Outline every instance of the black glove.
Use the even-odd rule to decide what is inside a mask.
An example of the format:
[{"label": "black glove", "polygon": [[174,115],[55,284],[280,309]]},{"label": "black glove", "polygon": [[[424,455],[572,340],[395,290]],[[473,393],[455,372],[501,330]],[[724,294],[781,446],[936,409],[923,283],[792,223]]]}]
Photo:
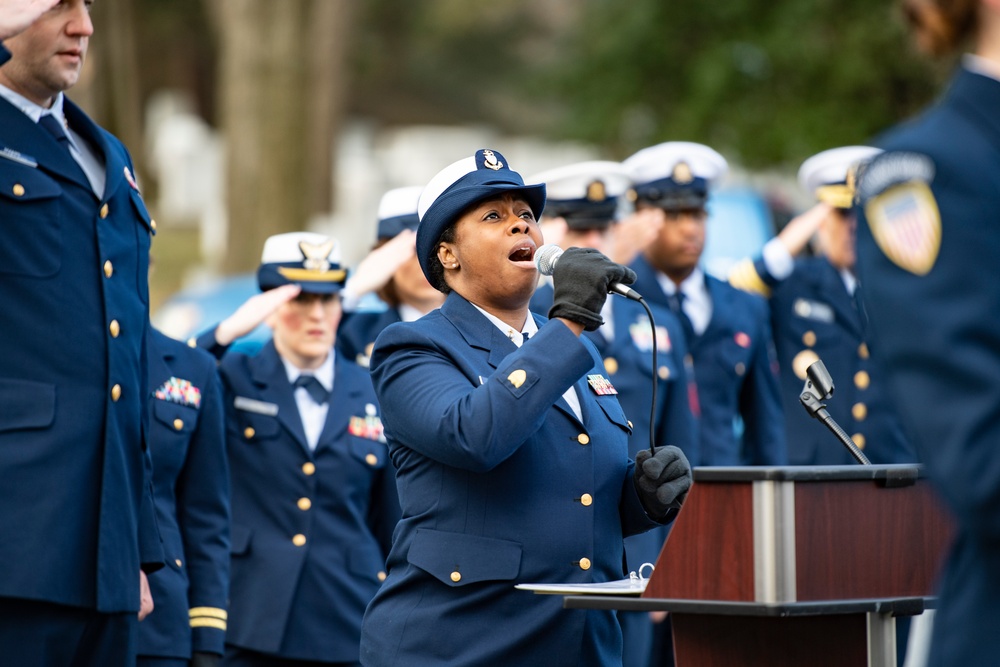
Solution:
[{"label": "black glove", "polygon": [[691,469],[685,454],[678,448],[673,446],[657,447],[653,456],[648,449],[639,450],[635,457],[634,481],[641,503],[649,515],[656,520],[663,520],[671,509],[679,509],[692,483]]},{"label": "black glove", "polygon": [[595,249],[587,248],[570,248],[560,256],[552,273],[554,289],[553,304],[548,313],[549,318],[564,318],[583,325],[586,331],[594,331],[604,323],[600,313],[613,283],[632,284],[636,279],[636,274],[629,268],[615,263]]},{"label": "black glove", "polygon": [[221,660],[221,656],[215,653],[201,652],[193,652],[189,667],[218,667]]}]

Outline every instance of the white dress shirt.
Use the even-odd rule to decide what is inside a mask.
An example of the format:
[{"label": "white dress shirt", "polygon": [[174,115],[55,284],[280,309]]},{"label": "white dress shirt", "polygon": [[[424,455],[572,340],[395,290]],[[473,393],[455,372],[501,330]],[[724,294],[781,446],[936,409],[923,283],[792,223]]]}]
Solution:
[{"label": "white dress shirt", "polygon": [[[330,401],[318,405],[304,387],[294,388],[294,395],[299,413],[310,450],[315,450],[325,425]],[[300,375],[313,375],[326,390],[332,394],[334,379],[334,354],[331,350],[323,364],[313,371],[303,371],[282,357],[282,361],[290,384],[294,384]]]}]

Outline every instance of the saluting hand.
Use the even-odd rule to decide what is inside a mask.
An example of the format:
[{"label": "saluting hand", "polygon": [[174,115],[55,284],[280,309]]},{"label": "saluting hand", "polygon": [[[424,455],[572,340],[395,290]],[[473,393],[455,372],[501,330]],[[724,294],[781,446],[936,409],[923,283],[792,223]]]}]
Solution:
[{"label": "saluting hand", "polygon": [[252,296],[231,315],[217,325],[215,332],[215,338],[217,343],[224,346],[251,332],[262,323],[283,304],[295,298],[301,291],[301,287],[295,284],[287,284]]},{"label": "saluting hand", "polygon": [[619,264],[628,265],[651,244],[656,240],[664,224],[665,217],[661,209],[650,208],[637,211],[610,227],[610,240],[608,254],[611,259]]},{"label": "saluting hand", "polygon": [[654,455],[647,449],[640,450],[635,457],[634,481],[641,503],[649,515],[656,520],[662,520],[670,510],[680,508],[692,482],[692,477],[690,465],[682,450],[674,446],[657,447]]},{"label": "saluting hand", "polygon": [[60,0],[0,0],[0,41],[13,37],[22,32],[29,27],[44,13],[56,5]]},{"label": "saluting hand", "polygon": [[383,245],[370,252],[357,266],[346,283],[342,295],[344,299],[358,299],[367,294],[376,291],[388,283],[398,269],[407,261],[416,255],[416,231],[405,229]]}]

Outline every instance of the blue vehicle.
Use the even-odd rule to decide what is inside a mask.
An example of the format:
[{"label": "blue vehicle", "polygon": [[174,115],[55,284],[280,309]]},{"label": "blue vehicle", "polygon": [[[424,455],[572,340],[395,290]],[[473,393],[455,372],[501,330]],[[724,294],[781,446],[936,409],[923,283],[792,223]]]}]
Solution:
[{"label": "blue vehicle", "polygon": [[755,190],[748,188],[735,188],[712,192],[707,203],[708,215],[706,226],[706,243],[702,258],[702,265],[708,273],[722,280],[727,280],[729,271],[735,263],[745,258],[757,256],[767,241],[773,237],[775,228],[772,212],[766,200]]},{"label": "blue vehicle", "polygon": [[[260,292],[255,274],[249,273],[207,282],[181,291],[169,298],[151,317],[153,326],[169,336],[184,341],[203,333],[231,314],[250,297]],[[260,325],[251,333],[235,342],[232,349],[253,353],[271,338],[271,331],[266,325]]]}]

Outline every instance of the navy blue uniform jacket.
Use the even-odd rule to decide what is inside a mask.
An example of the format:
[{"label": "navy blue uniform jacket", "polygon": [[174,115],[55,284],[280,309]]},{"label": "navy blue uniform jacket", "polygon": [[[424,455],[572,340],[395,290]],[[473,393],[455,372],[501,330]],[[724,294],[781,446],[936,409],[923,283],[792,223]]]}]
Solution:
[{"label": "navy blue uniform jacket", "polygon": [[[706,274],[706,283],[712,303],[712,317],[705,331],[693,341],[688,341],[688,348],[694,360],[694,375],[697,388],[701,447],[699,463],[705,466],[762,465],[783,465],[787,463],[787,449],[768,305],[762,297],[744,292]],[[669,302],[656,277],[656,271],[641,255],[631,266],[638,276],[633,286],[649,302],[669,309]],[[738,428],[742,419],[742,436]]]},{"label": "navy blue uniform jacket", "polygon": [[[466,299],[452,292],[441,309],[411,323],[391,325],[379,335],[372,358],[372,376],[382,407],[403,510],[389,559],[389,577],[368,608],[362,630],[362,664],[372,667],[403,665],[538,665],[575,667],[613,664],[621,660],[621,632],[613,611],[563,610],[561,598],[515,590],[520,582],[595,582],[622,578],[623,536],[653,527],[636,497],[627,446],[629,424],[615,396],[595,394],[586,375],[603,375],[603,365],[593,346],[560,323],[536,316],[540,330],[519,349]],[[578,420],[561,395],[575,385],[581,400],[583,421]]]},{"label": "navy blue uniform jacket", "polygon": [[148,578],[156,610],[139,625],[139,655],[189,659],[193,650],[223,654],[229,577],[229,478],[224,436],[222,394],[213,357],[150,328],[149,345],[149,445],[152,461],[156,512],[167,562],[165,567]]},{"label": "navy blue uniform jacket", "polygon": [[232,481],[232,542],[230,614],[227,642],[237,646],[290,659],[350,662],[358,660],[360,628],[364,609],[384,578],[385,562],[399,510],[393,471],[382,435],[377,401],[367,372],[337,355],[326,424],[314,452],[310,451],[287,373],[271,341],[253,358],[233,351],[224,356],[220,369],[224,387],[227,437]]},{"label": "navy blue uniform jacket", "polygon": [[398,309],[390,307],[384,311],[375,313],[363,312],[346,314],[338,329],[336,346],[347,359],[365,368],[369,368],[371,352],[378,334],[389,325],[401,321]]},{"label": "navy blue uniform jacket", "polygon": [[97,198],[81,168],[47,131],[5,100],[0,98],[0,304],[0,329],[4,335],[0,364],[0,527],[1,597],[33,599],[112,612],[138,611],[140,564],[151,572],[164,559],[156,530],[144,443],[148,301],[147,275],[152,222],[139,192],[125,178],[133,167],[126,149],[115,137],[98,127],[72,102],[65,100],[67,122],[104,158],[107,182],[103,197]]},{"label": "navy blue uniform jacket", "polygon": [[[754,268],[763,282],[772,289],[770,300],[772,325],[780,370],[781,391],[788,442],[789,463],[793,465],[849,465],[855,462],[850,453],[822,423],[809,415],[798,399],[806,378],[803,363],[796,364],[794,360],[822,359],[835,384],[834,396],[825,402],[831,416],[875,464],[915,462],[916,454],[906,438],[896,413],[887,396],[884,379],[872,363],[865,315],[848,293],[838,270],[824,257],[796,259],[792,274],[782,281],[772,278],[761,258],[754,262]],[[795,374],[800,365],[803,376]]]},{"label": "navy blue uniform jacket", "polygon": [[995,276],[1000,246],[1000,81],[960,70],[942,102],[911,123],[899,127],[877,142],[886,151],[915,153],[929,157],[935,169],[930,188],[940,213],[940,252],[928,274],[919,277],[895,265],[876,245],[864,214],[857,228],[861,283],[879,355],[885,366],[899,413],[925,467],[957,521],[958,533],[943,576],[929,662],[934,667],[995,665],[1000,651],[1000,517],[1000,283]]}]

